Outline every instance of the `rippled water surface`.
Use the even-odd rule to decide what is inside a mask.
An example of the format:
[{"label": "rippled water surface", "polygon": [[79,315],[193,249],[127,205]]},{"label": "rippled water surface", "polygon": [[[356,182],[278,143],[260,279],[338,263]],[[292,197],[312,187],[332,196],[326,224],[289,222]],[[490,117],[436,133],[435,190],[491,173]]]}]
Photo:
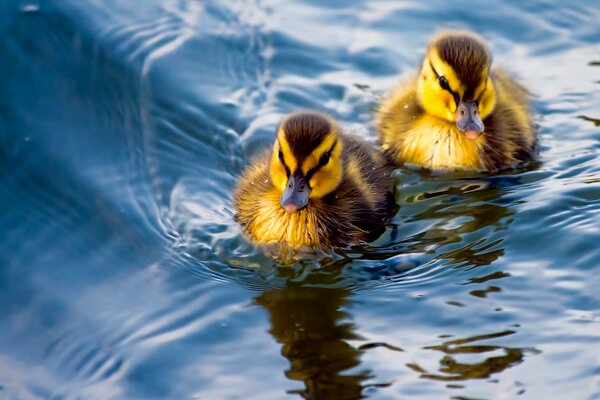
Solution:
[{"label": "rippled water surface", "polygon": [[[274,399],[291,398],[337,399],[376,398],[600,399],[600,6],[597,2],[375,1],[311,1],[69,0],[39,1],[0,0],[0,392],[0,398]],[[438,176],[400,168],[395,174],[399,209],[385,235],[368,246],[341,251],[334,257],[282,266],[247,244],[233,218],[231,196],[236,180],[253,155],[269,145],[281,115],[300,108],[317,108],[333,114],[352,132],[376,143],[372,112],[380,96],[417,68],[429,36],[440,27],[469,28],[488,39],[497,63],[514,73],[534,94],[535,121],[542,139],[537,163],[495,176]]]}]

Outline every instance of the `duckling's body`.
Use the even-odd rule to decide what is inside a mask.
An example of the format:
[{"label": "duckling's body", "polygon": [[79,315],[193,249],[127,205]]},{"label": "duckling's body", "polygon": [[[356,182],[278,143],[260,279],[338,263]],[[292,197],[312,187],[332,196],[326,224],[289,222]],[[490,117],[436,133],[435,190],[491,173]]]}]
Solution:
[{"label": "duckling's body", "polygon": [[259,158],[245,172],[235,192],[234,203],[237,210],[236,217],[252,240],[258,244],[281,244],[296,248],[313,248],[328,249],[373,240],[383,231],[385,221],[389,216],[392,204],[389,188],[393,164],[381,153],[355,138],[339,132],[336,123],[329,117],[310,111],[290,115],[281,123],[273,149]]},{"label": "duckling's body", "polygon": [[441,35],[431,43],[419,76],[397,89],[380,107],[378,114],[378,128],[382,143],[382,148],[398,165],[408,163],[431,169],[495,170],[509,167],[527,159],[535,149],[536,137],[532,124],[527,91],[499,69],[490,70],[491,57],[484,43],[477,37],[469,33],[457,32]]}]

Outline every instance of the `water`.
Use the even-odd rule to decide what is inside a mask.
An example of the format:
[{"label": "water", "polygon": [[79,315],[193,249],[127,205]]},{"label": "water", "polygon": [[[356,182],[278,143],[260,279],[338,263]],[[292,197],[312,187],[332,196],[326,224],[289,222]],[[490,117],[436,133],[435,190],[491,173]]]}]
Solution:
[{"label": "water", "polygon": [[[34,1],[4,0],[0,2],[0,306],[0,398],[199,398],[203,399],[368,398],[600,399],[600,161],[600,8],[596,2],[420,2],[212,1]],[[505,66],[532,90],[541,144],[537,163],[496,176],[438,176],[406,170],[396,171],[399,210],[385,235],[372,245],[347,250],[327,259],[281,266],[246,244],[232,216],[231,194],[237,178],[252,156],[269,144],[281,115],[306,106],[332,113],[351,131],[375,143],[373,109],[379,97],[417,67],[429,35],[440,27],[471,28],[488,38],[497,64]]]}]

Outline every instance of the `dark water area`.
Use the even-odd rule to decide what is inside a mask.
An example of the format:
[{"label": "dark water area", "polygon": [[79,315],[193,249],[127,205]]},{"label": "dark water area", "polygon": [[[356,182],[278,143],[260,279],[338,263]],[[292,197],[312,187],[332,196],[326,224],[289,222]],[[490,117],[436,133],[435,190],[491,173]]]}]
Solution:
[{"label": "dark water area", "polygon": [[[0,391],[0,398],[15,399],[240,399],[353,399],[363,397],[377,399],[600,399],[600,5],[595,1],[417,2],[233,1],[1,0],[0,5]],[[381,96],[417,68],[429,36],[439,28],[467,28],[488,39],[497,65],[502,65],[531,90],[540,140],[538,160],[520,169],[490,176],[441,176],[401,168],[394,173],[399,208],[385,234],[372,244],[341,251],[323,259],[280,265],[247,243],[233,217],[231,195],[238,177],[253,156],[270,145],[281,116],[299,108],[314,108],[331,113],[350,131],[376,144],[373,110]]]}]

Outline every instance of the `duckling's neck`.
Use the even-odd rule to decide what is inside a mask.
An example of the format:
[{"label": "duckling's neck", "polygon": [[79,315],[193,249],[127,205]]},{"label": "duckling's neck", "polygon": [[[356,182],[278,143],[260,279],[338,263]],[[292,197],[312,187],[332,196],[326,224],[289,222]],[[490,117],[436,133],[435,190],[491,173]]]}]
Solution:
[{"label": "duckling's neck", "polygon": [[459,131],[454,123],[448,122],[435,117],[425,115],[406,137],[402,147],[402,158],[405,162],[420,165],[430,169],[485,169],[481,155],[485,139],[483,134],[475,140],[466,138],[464,134]]},{"label": "duckling's neck", "polygon": [[283,210],[280,205],[280,198],[281,194],[277,189],[272,189],[263,198],[259,207],[260,212],[256,215],[251,228],[253,234],[262,244],[281,243],[286,243],[293,247],[309,247],[316,248],[320,246],[319,230],[318,225],[319,217],[317,209],[309,204],[306,208],[294,213],[288,213]]}]

